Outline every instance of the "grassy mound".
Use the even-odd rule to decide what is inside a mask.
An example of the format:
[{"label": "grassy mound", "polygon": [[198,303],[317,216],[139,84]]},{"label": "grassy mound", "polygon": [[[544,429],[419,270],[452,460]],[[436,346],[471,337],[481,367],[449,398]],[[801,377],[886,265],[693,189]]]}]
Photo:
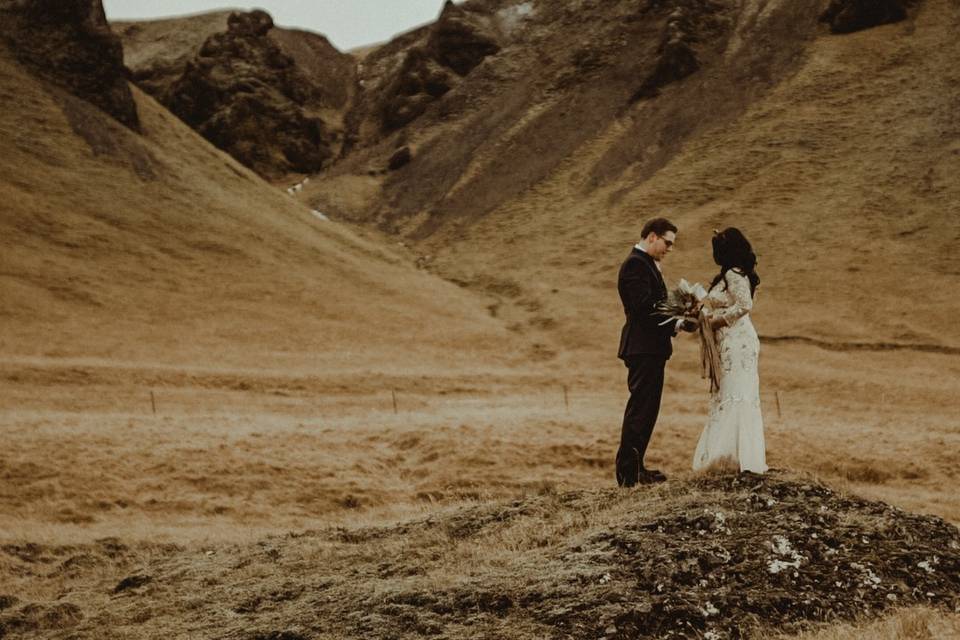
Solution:
[{"label": "grassy mound", "polygon": [[[90,565],[89,582],[65,591],[56,602],[13,601],[0,619],[0,627],[21,632],[43,628],[40,612],[71,604],[71,615],[57,618],[77,638],[94,638],[103,625],[147,639],[179,634],[223,638],[598,638],[675,637],[742,638],[776,629],[796,632],[814,623],[879,616],[890,608],[919,605],[955,610],[960,606],[960,531],[937,517],[913,515],[881,503],[841,494],[804,478],[776,472],[761,477],[748,474],[708,476],[652,488],[548,493],[507,502],[487,503],[436,512],[416,520],[384,527],[334,528],[267,539],[255,544],[200,550],[153,546],[111,555],[107,547],[63,550],[5,546],[2,560],[9,570],[47,575],[66,566],[75,573]],[[88,563],[66,562],[80,553]]]}]

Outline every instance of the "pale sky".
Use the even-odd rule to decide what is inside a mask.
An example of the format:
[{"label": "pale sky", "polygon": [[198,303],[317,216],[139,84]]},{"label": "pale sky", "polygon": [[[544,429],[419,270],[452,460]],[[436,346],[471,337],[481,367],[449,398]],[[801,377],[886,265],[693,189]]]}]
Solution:
[{"label": "pale sky", "polygon": [[263,0],[255,4],[236,3],[229,0],[102,0],[108,20],[152,19],[198,13],[222,9],[263,9],[269,12],[278,26],[299,28],[323,34],[339,49],[343,51],[388,40],[392,36],[437,19],[445,0]]}]

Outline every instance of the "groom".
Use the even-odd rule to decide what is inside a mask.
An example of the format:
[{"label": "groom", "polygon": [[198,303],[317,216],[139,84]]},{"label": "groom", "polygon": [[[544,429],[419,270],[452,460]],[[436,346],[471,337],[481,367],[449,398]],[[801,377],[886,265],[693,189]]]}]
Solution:
[{"label": "groom", "polygon": [[644,456],[658,416],[663,388],[665,363],[672,353],[672,338],[680,328],[689,331],[695,330],[695,326],[681,321],[674,322],[656,311],[656,305],[666,298],[667,292],[660,268],[661,261],[672,251],[678,228],[666,218],[654,218],[645,224],[641,232],[642,239],[633,249],[621,267],[618,278],[618,289],[626,318],[621,334],[618,356],[628,368],[628,386],[630,394],[624,413],[620,445],[616,457],[616,476],[618,484],[624,487],[665,481],[666,477],[662,472],[644,467]]}]

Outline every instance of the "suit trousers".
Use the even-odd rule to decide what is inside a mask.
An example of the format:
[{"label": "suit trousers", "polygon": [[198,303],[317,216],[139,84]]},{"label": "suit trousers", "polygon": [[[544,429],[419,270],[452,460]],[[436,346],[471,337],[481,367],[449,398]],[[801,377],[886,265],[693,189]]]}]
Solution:
[{"label": "suit trousers", "polygon": [[661,355],[640,355],[628,357],[625,361],[628,370],[628,387],[630,396],[625,408],[620,444],[616,457],[616,477],[619,486],[633,486],[639,482],[640,475],[645,469],[643,461],[659,412],[664,381],[664,371],[667,358]]}]

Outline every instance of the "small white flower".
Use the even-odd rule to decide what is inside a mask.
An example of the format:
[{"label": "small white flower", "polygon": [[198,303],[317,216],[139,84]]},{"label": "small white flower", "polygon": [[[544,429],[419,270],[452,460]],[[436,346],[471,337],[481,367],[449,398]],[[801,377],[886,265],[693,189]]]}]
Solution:
[{"label": "small white flower", "polygon": [[605,573],[599,580],[600,585],[601,584],[605,584],[611,580],[611,577],[609,573]]},{"label": "small white flower", "polygon": [[705,616],[717,615],[720,611],[709,601],[705,603],[703,610],[701,609]]},{"label": "small white flower", "polygon": [[703,636],[704,640],[721,640],[721,636],[714,631],[710,630],[706,632]]},{"label": "small white flower", "polygon": [[767,507],[771,507],[777,503],[777,501],[776,500],[772,498],[768,498],[766,502]]}]

